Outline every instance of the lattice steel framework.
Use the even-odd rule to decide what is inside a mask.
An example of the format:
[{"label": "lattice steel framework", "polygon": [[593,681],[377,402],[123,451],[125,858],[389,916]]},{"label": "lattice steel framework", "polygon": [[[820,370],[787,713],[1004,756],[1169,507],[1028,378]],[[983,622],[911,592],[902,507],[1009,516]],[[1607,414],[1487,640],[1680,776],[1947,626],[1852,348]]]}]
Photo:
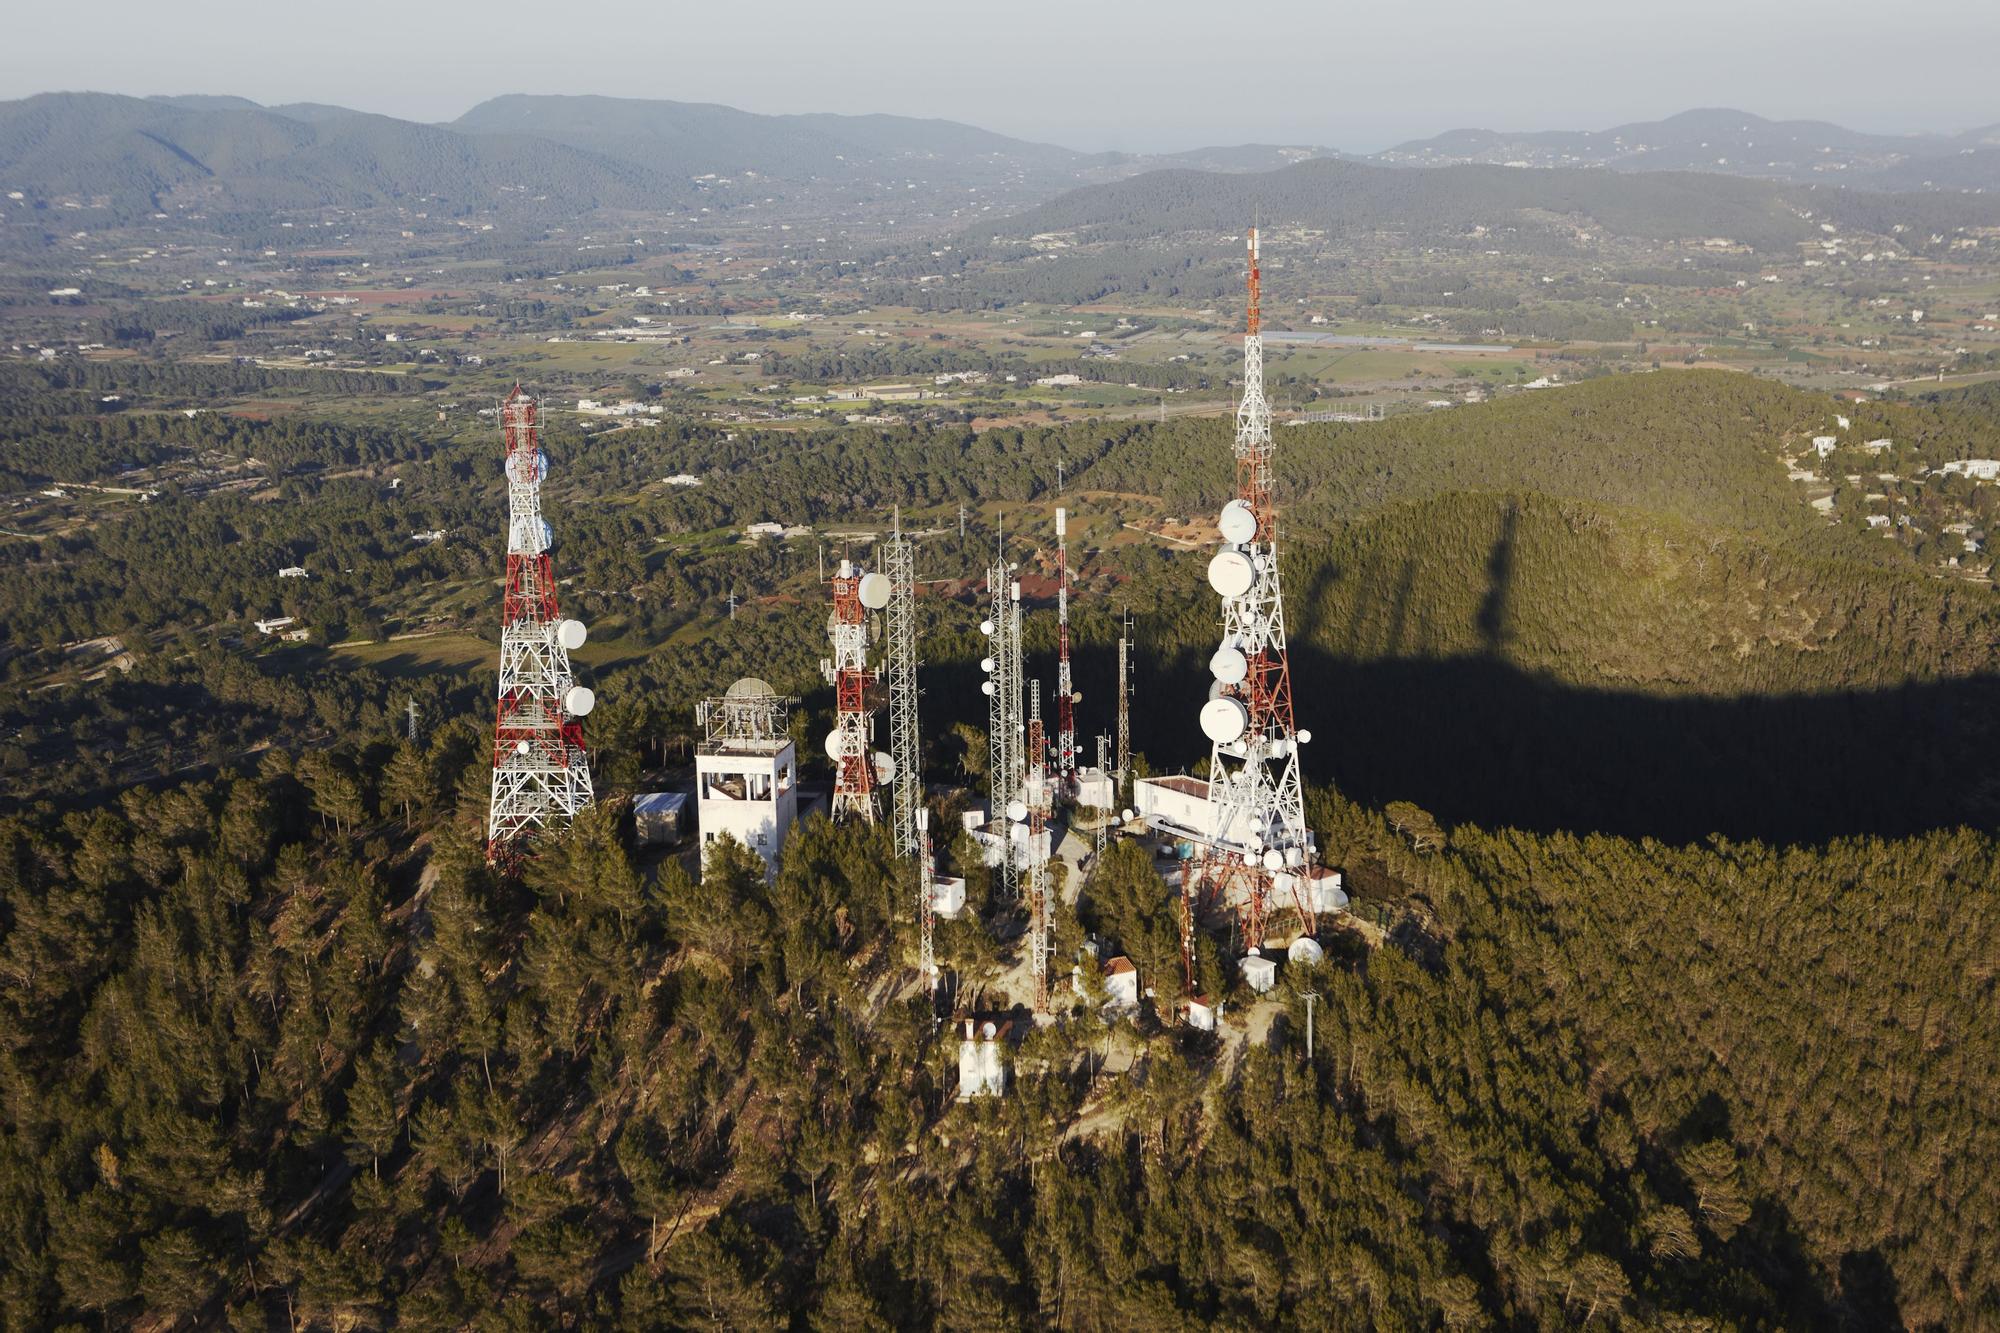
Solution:
[{"label": "lattice steel framework", "polygon": [[1071,669],[1069,622],[1070,573],[1067,555],[1066,510],[1060,507],[1055,510],[1058,563],[1058,652],[1056,693],[1057,721],[1054,753],[1056,781],[1065,793],[1073,793],[1078,761],[1074,707],[1076,702]]},{"label": "lattice steel framework", "polygon": [[1026,806],[1025,882],[1029,921],[1027,940],[1032,986],[1032,1009],[1038,1014],[1049,1010],[1049,964],[1053,949],[1053,924],[1046,862],[1042,850],[1047,833],[1052,784],[1047,768],[1048,748],[1041,709],[1039,680],[1030,684],[1030,706],[1026,732],[1026,778],[1023,795]]},{"label": "lattice steel framework", "polygon": [[1244,592],[1222,596],[1222,649],[1242,654],[1241,680],[1218,679],[1218,695],[1240,701],[1245,720],[1241,735],[1212,743],[1209,800],[1214,838],[1195,872],[1184,877],[1181,913],[1183,960],[1191,992],[1195,989],[1193,936],[1201,908],[1218,897],[1237,896],[1244,945],[1262,945],[1274,878],[1282,873],[1291,881],[1307,933],[1316,929],[1305,884],[1314,853],[1313,835],[1306,824],[1290,678],[1274,504],[1270,415],[1263,389],[1258,232],[1254,227],[1248,234],[1248,310],[1242,393],[1235,421],[1236,500],[1254,519],[1254,530],[1244,542],[1224,541],[1223,550],[1247,558],[1252,575]]},{"label": "lattice steel framework", "polygon": [[983,664],[989,676],[984,686],[989,697],[989,777],[991,808],[990,830],[1002,838],[997,888],[1002,902],[1016,900],[1020,891],[1020,866],[1007,807],[1020,800],[1023,787],[1021,624],[1018,582],[1013,581],[1011,567],[1001,560],[989,569],[990,613],[981,628],[988,636],[988,656]]},{"label": "lattice steel framework", "polygon": [[541,514],[540,490],[548,465],[539,443],[538,403],[517,384],[501,406],[509,510],[508,538],[488,840],[489,859],[502,860],[532,834],[566,829],[594,797],[579,717],[590,709],[591,692],[576,687],[567,650],[583,643],[581,624],[560,619],[550,549],[553,534]]},{"label": "lattice steel framework", "polygon": [[897,854],[911,858],[919,855],[919,820],[923,797],[917,678],[917,629],[914,602],[914,544],[901,532],[899,514],[891,540],[884,547],[884,572],[891,584],[887,616],[887,651],[891,752],[895,764],[892,827]]},{"label": "lattice steel framework", "polygon": [[872,823],[877,819],[876,780],[871,751],[872,717],[866,703],[867,686],[877,677],[866,665],[868,641],[867,614],[859,593],[863,572],[843,558],[832,584],[834,606],[827,622],[833,657],[822,661],[823,674],[836,691],[836,724],[829,750],[837,770],[830,815],[837,822],[854,818]]},{"label": "lattice steel framework", "polygon": [[935,865],[929,831],[929,811],[920,806],[915,814],[916,835],[918,840],[917,863],[919,942],[919,966],[931,994],[935,996],[939,979],[934,947],[935,887]]}]

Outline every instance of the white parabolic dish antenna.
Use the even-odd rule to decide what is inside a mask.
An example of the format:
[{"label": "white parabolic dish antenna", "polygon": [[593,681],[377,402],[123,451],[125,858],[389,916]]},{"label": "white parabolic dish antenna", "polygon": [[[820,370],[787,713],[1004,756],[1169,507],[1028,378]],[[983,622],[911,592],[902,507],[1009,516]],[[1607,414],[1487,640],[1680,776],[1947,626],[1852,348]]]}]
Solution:
[{"label": "white parabolic dish antenna", "polygon": [[859,581],[858,592],[859,599],[865,608],[876,610],[884,608],[888,605],[892,590],[890,581],[887,576],[878,572],[870,572],[863,575]]},{"label": "white parabolic dish antenna", "polygon": [[845,743],[842,732],[837,729],[828,733],[825,742],[825,750],[829,757],[837,763],[843,760],[845,756]]},{"label": "white parabolic dish antenna", "polygon": [[1247,728],[1248,718],[1247,710],[1239,700],[1229,697],[1222,697],[1211,700],[1202,707],[1199,716],[1202,731],[1213,743],[1226,744],[1241,738]]},{"label": "white parabolic dish antenna", "polygon": [[1255,571],[1248,557],[1239,552],[1231,550],[1219,553],[1212,560],[1208,568],[1208,579],[1214,591],[1225,598],[1238,597],[1249,591],[1255,580]]},{"label": "white parabolic dish antenna", "polygon": [[1028,809],[1025,803],[1019,799],[1015,799],[1008,802],[1005,808],[1006,817],[1011,821],[1017,823],[1025,821],[1028,813]]},{"label": "white parabolic dish antenna", "polygon": [[1293,941],[1287,950],[1287,960],[1294,964],[1316,964],[1324,959],[1324,950],[1316,941],[1307,936],[1302,936]]},{"label": "white parabolic dish antenna", "polygon": [[594,691],[585,686],[577,685],[570,688],[564,695],[564,708],[571,716],[580,717],[588,715],[594,707],[595,700]]},{"label": "white parabolic dish antenna", "polygon": [[1243,681],[1247,674],[1247,661],[1243,653],[1234,647],[1224,646],[1212,656],[1209,664],[1211,672],[1217,681],[1225,685],[1234,685]]},{"label": "white parabolic dish antenna", "polygon": [[894,782],[896,773],[896,765],[893,756],[886,752],[877,751],[872,754],[872,764],[877,781],[885,786]]},{"label": "white parabolic dish antenna", "polygon": [[557,640],[566,651],[575,651],[583,647],[587,639],[587,630],[582,622],[572,619],[565,619],[557,624]]},{"label": "white parabolic dish antenna", "polygon": [[1246,544],[1256,537],[1257,523],[1255,515],[1247,503],[1240,499],[1233,499],[1220,512],[1218,523],[1223,540],[1235,544]]},{"label": "white parabolic dish antenna", "polygon": [[737,679],[726,691],[726,698],[759,698],[774,695],[774,690],[765,680],[753,677],[746,677]]}]

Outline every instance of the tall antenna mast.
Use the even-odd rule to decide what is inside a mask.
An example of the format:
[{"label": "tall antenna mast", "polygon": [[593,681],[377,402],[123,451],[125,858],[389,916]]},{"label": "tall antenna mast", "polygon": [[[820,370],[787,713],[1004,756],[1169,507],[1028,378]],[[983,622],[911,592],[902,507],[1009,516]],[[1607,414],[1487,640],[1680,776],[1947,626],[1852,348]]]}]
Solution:
[{"label": "tall antenna mast", "polygon": [[890,584],[887,614],[887,665],[889,689],[890,730],[894,788],[892,826],[895,847],[899,856],[920,857],[920,816],[923,793],[917,683],[917,630],[914,603],[914,544],[901,530],[899,508],[893,519],[893,536],[884,549],[884,572]]},{"label": "tall antenna mast", "polygon": [[1011,567],[1001,558],[989,569],[990,613],[979,629],[988,637],[988,656],[980,663],[989,677],[981,686],[989,698],[989,775],[991,815],[989,829],[1000,837],[1001,848],[998,890],[1003,903],[1018,898],[1020,859],[1014,835],[1015,827],[1027,818],[1023,799],[1021,625],[1018,583],[1011,578]]},{"label": "tall antenna mast", "polygon": [[1030,709],[1027,727],[1027,779],[1024,790],[1027,812],[1026,878],[1029,919],[1027,938],[1032,986],[1032,1008],[1037,1015],[1049,1012],[1049,970],[1053,932],[1044,852],[1050,796],[1050,784],[1046,770],[1047,749],[1040,706],[1040,681],[1030,681]]},{"label": "tall antenna mast", "polygon": [[1208,792],[1212,839],[1196,872],[1184,876],[1181,909],[1183,963],[1190,992],[1196,992],[1194,933],[1201,908],[1219,896],[1226,905],[1235,902],[1244,946],[1258,949],[1264,942],[1270,893],[1279,883],[1292,887],[1307,934],[1317,929],[1305,885],[1315,850],[1313,836],[1305,822],[1298,748],[1310,736],[1295,729],[1274,506],[1270,414],[1263,392],[1259,231],[1253,226],[1248,235],[1248,306],[1242,393],[1235,421],[1236,494],[1219,516],[1223,549],[1211,560],[1207,577],[1222,601],[1223,639],[1210,664],[1218,689],[1201,711],[1201,726],[1213,744]]},{"label": "tall antenna mast", "polygon": [[934,947],[935,875],[932,847],[929,832],[929,811],[920,807],[915,813],[916,832],[918,840],[917,865],[919,940],[919,970],[924,976],[929,993],[935,998],[939,976]]},{"label": "tall antenna mast", "polygon": [[1056,761],[1057,782],[1066,793],[1073,791],[1078,763],[1074,708],[1076,697],[1072,680],[1069,627],[1070,570],[1067,556],[1065,508],[1058,507],[1054,513],[1058,542],[1058,635]]},{"label": "tall antenna mast", "polygon": [[1118,649],[1118,699],[1116,733],[1116,772],[1120,800],[1130,769],[1130,733],[1129,704],[1131,696],[1130,672],[1133,635],[1132,615],[1129,609],[1124,612]]},{"label": "tall antenna mast", "polygon": [[541,515],[540,488],[549,466],[539,443],[538,403],[517,383],[501,407],[509,508],[508,537],[488,839],[488,860],[507,861],[530,834],[565,830],[594,799],[580,721],[594,707],[594,692],[574,682],[568,653],[582,646],[587,636],[582,622],[560,619],[551,555],[552,531]]},{"label": "tall antenna mast", "polygon": [[827,752],[836,765],[836,778],[830,813],[836,822],[856,818],[872,824],[878,816],[876,793],[878,778],[876,757],[869,752],[873,736],[873,718],[866,701],[867,688],[878,676],[866,666],[868,642],[867,613],[889,602],[889,581],[880,574],[868,574],[843,556],[832,581],[834,604],[827,623],[833,657],[822,660],[822,674],[836,692],[836,727],[827,739]]}]

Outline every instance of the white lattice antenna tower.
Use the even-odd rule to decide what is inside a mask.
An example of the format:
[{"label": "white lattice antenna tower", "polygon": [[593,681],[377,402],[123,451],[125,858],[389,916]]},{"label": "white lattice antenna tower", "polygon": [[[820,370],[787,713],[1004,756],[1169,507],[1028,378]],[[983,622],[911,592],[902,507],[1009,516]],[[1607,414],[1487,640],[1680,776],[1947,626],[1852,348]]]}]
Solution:
[{"label": "white lattice antenna tower", "polygon": [[1044,847],[1046,842],[1052,786],[1047,769],[1047,747],[1040,702],[1040,681],[1031,681],[1027,728],[1026,780],[1023,795],[1026,806],[1025,893],[1029,914],[1027,940],[1032,988],[1032,1010],[1039,1015],[1049,1010],[1049,964],[1053,949],[1052,911]]},{"label": "white lattice antenna tower", "polygon": [[923,797],[917,678],[917,629],[914,602],[914,544],[901,530],[899,511],[895,517],[892,539],[884,547],[884,572],[890,584],[887,612],[887,667],[889,691],[891,754],[894,765],[893,815],[892,830],[897,854],[907,857],[919,856],[919,823]]},{"label": "white lattice antenna tower", "polygon": [[1012,577],[1012,568],[1001,558],[989,569],[990,611],[980,628],[988,638],[987,656],[981,664],[988,677],[981,688],[989,697],[989,774],[991,813],[989,829],[1001,839],[1000,874],[997,885],[1001,901],[1012,901],[1020,895],[1019,862],[1014,829],[1026,816],[1023,800],[1022,689],[1019,585]]},{"label": "white lattice antenna tower", "polygon": [[1219,518],[1223,546],[1209,565],[1209,582],[1222,600],[1223,639],[1210,664],[1218,690],[1201,711],[1201,725],[1212,743],[1209,802],[1213,838],[1195,873],[1185,876],[1181,911],[1184,967],[1191,992],[1195,992],[1193,935],[1201,907],[1215,898],[1236,900],[1245,946],[1262,946],[1271,891],[1280,882],[1292,886],[1308,934],[1315,929],[1305,884],[1314,856],[1313,836],[1305,821],[1298,746],[1311,737],[1295,729],[1273,491],[1271,419],[1263,391],[1258,234],[1253,226],[1248,237],[1248,316],[1244,350],[1243,390],[1236,417],[1237,489]]},{"label": "white lattice antenna tower", "polygon": [[541,513],[540,488],[549,466],[539,443],[538,403],[517,384],[501,407],[509,506],[508,542],[488,836],[488,859],[507,860],[531,834],[565,830],[594,797],[580,721],[594,706],[594,692],[574,682],[568,654],[586,642],[582,623],[560,618],[551,556],[552,532]]}]

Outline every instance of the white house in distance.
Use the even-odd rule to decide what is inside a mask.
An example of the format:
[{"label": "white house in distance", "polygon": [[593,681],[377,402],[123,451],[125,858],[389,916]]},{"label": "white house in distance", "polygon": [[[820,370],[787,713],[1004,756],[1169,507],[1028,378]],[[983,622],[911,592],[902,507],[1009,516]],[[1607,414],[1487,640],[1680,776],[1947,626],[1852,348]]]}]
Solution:
[{"label": "white house in distance", "polygon": [[304,579],[308,577],[308,571],[303,566],[291,566],[281,568],[276,575],[281,579],[290,578]]},{"label": "white house in distance", "polygon": [[722,697],[705,701],[696,712],[706,736],[696,749],[697,818],[704,854],[722,835],[731,836],[764,859],[767,879],[774,878],[782,846],[798,816],[796,749],[786,730],[790,699],[778,695],[762,680],[747,677],[734,683]]}]

